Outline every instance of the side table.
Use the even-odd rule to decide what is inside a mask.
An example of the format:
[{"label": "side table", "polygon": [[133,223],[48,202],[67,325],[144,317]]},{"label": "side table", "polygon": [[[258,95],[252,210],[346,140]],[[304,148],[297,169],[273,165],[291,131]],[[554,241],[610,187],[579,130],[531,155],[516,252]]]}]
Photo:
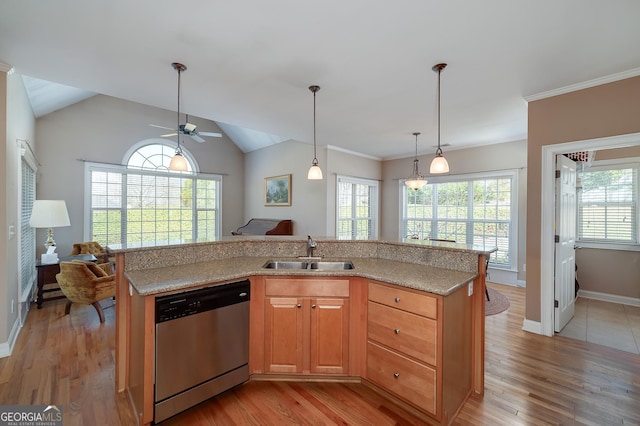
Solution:
[{"label": "side table", "polygon": [[[56,276],[60,271],[60,267],[59,263],[62,261],[70,261],[75,260],[96,262],[97,258],[91,254],[84,254],[82,255],[60,257],[58,262],[54,263],[43,263],[40,261],[36,261],[37,275],[37,285],[38,289],[37,294],[37,308],[41,309],[43,302],[51,300],[55,300],[65,298],[65,296],[61,295],[44,298],[44,294],[50,292],[61,291],[57,283]],[[45,285],[49,285],[51,284],[55,284],[55,286],[49,286],[45,289]]]}]

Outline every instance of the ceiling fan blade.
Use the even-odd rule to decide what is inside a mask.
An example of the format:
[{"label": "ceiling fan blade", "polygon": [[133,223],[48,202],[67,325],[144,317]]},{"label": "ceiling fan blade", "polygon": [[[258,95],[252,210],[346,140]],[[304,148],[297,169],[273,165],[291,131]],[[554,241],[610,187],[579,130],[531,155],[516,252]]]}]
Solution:
[{"label": "ceiling fan blade", "polygon": [[197,134],[190,134],[190,137],[194,140],[200,143],[204,142],[206,141]]},{"label": "ceiling fan blade", "polygon": [[160,135],[160,137],[170,137],[175,136],[178,134],[174,132],[175,133],[172,133]]},{"label": "ceiling fan blade", "polygon": [[209,132],[198,132],[199,134],[200,135],[214,137],[222,137],[222,135],[221,133]]},{"label": "ceiling fan blade", "polygon": [[153,124],[148,124],[152,127],[164,129],[169,130],[175,131],[175,129],[173,128],[157,125]]}]

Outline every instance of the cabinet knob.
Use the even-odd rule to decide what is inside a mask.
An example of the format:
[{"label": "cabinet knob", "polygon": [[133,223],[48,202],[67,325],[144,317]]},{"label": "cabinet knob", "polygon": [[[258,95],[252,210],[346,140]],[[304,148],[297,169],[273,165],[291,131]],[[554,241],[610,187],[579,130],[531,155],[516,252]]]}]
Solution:
[{"label": "cabinet knob", "polygon": [[400,331],[397,327],[395,330],[394,328],[394,333],[397,334],[401,333],[400,332]]},{"label": "cabinet knob", "polygon": [[315,303],[314,305],[313,303],[311,306],[312,309],[315,309],[316,307]]},{"label": "cabinet knob", "polygon": [[297,308],[301,308],[303,306],[301,304],[297,304]]},{"label": "cabinet knob", "polygon": [[397,372],[395,372],[394,375],[395,378],[398,378],[400,374]]},{"label": "cabinet knob", "polygon": [[400,302],[400,298],[399,297],[395,297],[395,299],[394,299],[396,303],[399,303]]}]

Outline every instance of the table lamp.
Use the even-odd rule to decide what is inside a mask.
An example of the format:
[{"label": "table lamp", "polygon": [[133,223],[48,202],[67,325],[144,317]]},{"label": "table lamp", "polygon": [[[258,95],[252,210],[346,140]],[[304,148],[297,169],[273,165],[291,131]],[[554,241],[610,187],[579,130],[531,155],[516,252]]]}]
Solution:
[{"label": "table lamp", "polygon": [[34,203],[29,224],[33,228],[48,228],[48,237],[44,245],[47,252],[42,254],[41,263],[54,263],[58,261],[58,254],[55,252],[56,244],[53,238],[53,227],[59,227],[70,226],[70,222],[65,201],[63,200],[35,200]]}]

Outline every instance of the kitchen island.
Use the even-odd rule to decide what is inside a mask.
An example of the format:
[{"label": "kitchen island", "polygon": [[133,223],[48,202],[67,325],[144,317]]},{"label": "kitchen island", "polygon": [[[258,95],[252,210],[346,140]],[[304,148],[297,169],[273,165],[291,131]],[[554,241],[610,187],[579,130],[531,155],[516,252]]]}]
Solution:
[{"label": "kitchen island", "polygon": [[[109,251],[116,256],[117,299],[116,311],[116,390],[128,392],[140,424],[150,424],[154,419],[154,386],[155,298],[165,295],[247,278],[251,281],[249,368],[252,380],[322,380],[361,381],[393,399],[424,414],[430,422],[449,424],[469,396],[482,397],[484,385],[484,297],[485,259],[495,248],[482,248],[458,244],[410,240],[402,242],[320,240],[315,254],[325,260],[350,260],[354,269],[342,270],[285,270],[263,268],[269,260],[296,259],[305,252],[306,240],[296,237],[251,237],[215,242],[139,248],[109,247]],[[282,342],[295,342],[292,349]]]}]

